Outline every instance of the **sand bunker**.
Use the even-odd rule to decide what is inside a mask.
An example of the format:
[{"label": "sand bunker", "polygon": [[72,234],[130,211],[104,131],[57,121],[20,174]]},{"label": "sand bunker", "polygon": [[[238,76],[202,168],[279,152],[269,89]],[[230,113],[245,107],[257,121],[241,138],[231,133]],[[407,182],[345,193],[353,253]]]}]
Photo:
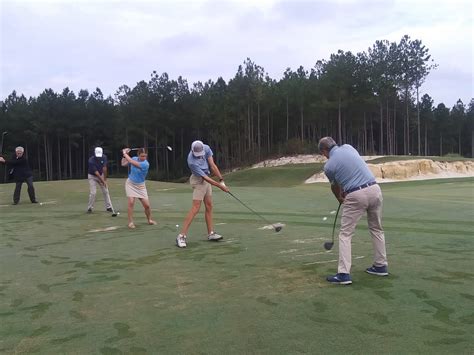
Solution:
[{"label": "sand bunker", "polygon": [[[401,181],[465,177],[474,177],[474,161],[460,161],[446,162],[434,161],[430,159],[419,159],[415,160],[405,160],[389,162],[378,164],[368,164],[378,183]],[[318,163],[324,163],[328,160],[323,156],[318,154],[297,155],[285,157],[281,157],[277,159],[269,159],[253,165],[251,168],[273,167],[291,164]],[[305,183],[328,182],[324,173],[318,173],[306,180]],[[383,157],[381,156],[361,156],[366,161]]]},{"label": "sand bunker", "polygon": [[285,165],[292,164],[317,163],[321,163],[326,161],[326,158],[320,155],[294,155],[296,156],[283,157],[276,159],[269,159],[253,165],[251,168],[272,167]]},{"label": "sand bunker", "polygon": [[[378,164],[368,164],[378,183],[401,181],[434,179],[445,178],[468,177],[474,177],[474,161],[465,161],[443,162],[435,161],[428,159],[419,159],[415,160],[409,160],[389,162]],[[306,180],[305,183],[326,182],[328,181],[324,173],[318,173]]]}]

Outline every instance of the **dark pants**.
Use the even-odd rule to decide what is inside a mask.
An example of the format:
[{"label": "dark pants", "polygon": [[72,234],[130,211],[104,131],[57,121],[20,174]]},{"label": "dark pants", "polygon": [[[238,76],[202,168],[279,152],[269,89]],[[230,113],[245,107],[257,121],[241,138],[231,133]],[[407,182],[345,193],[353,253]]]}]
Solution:
[{"label": "dark pants", "polygon": [[16,181],[16,186],[13,197],[13,201],[16,205],[19,202],[21,193],[21,192],[22,185],[25,181],[28,187],[28,194],[31,202],[35,202],[36,201],[35,192],[33,184],[33,178],[32,176],[19,181]]}]

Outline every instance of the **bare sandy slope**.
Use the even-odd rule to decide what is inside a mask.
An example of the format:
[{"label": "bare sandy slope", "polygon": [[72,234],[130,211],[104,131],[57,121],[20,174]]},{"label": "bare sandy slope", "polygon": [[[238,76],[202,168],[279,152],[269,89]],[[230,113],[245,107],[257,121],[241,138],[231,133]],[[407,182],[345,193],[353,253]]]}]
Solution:
[{"label": "bare sandy slope", "polygon": [[[378,164],[367,164],[374,174],[378,183],[401,181],[420,180],[447,178],[474,177],[474,161],[464,161],[442,162],[434,161],[430,159],[418,159],[414,160],[407,160],[395,161]],[[327,159],[320,155],[295,155],[297,156],[283,157],[272,160],[266,160],[251,167],[253,168],[277,166],[289,164],[314,163],[324,163]],[[305,183],[326,182],[328,181],[323,173],[318,173],[306,180]],[[371,160],[379,156],[363,156],[364,160]]]}]

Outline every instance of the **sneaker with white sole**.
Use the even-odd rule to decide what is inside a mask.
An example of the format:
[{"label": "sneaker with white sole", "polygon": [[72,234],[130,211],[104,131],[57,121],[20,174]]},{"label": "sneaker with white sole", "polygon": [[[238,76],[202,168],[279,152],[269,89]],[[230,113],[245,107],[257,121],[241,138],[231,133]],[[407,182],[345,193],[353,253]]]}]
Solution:
[{"label": "sneaker with white sole", "polygon": [[350,274],[344,273],[337,273],[336,275],[327,277],[327,281],[333,284],[348,285],[352,284],[352,280]]},{"label": "sneaker with white sole", "polygon": [[388,276],[389,274],[386,265],[378,267],[374,265],[366,269],[366,271],[367,273],[379,276]]},{"label": "sneaker with white sole", "polygon": [[211,232],[208,236],[208,240],[211,241],[217,241],[222,239],[224,238],[220,235],[214,232]]},{"label": "sneaker with white sole", "polygon": [[176,239],[176,245],[180,248],[186,248],[187,244],[186,243],[186,236],[182,234],[178,234],[177,238]]}]

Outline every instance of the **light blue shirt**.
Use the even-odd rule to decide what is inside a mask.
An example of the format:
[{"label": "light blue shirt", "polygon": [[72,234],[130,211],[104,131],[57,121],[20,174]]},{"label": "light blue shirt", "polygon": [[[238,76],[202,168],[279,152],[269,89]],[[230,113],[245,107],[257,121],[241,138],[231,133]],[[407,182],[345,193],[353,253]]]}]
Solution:
[{"label": "light blue shirt", "polygon": [[190,169],[193,175],[201,177],[210,175],[210,171],[208,162],[208,158],[213,156],[213,152],[209,146],[205,144],[203,144],[205,155],[200,157],[195,157],[191,150],[188,155],[187,162]]},{"label": "light blue shirt", "polygon": [[343,144],[345,145],[333,147],[329,153],[329,158],[324,167],[324,171],[329,180],[332,184],[336,183],[342,187],[343,191],[347,191],[365,184],[375,181],[375,178],[365,162],[360,156],[358,152],[350,144]]},{"label": "light blue shirt", "polygon": [[139,158],[135,156],[136,157],[132,157],[133,160],[138,162],[140,164],[140,168],[137,167],[130,163],[130,170],[128,178],[134,183],[139,184],[144,183],[149,169],[149,164],[147,160],[143,161],[140,161]]}]

